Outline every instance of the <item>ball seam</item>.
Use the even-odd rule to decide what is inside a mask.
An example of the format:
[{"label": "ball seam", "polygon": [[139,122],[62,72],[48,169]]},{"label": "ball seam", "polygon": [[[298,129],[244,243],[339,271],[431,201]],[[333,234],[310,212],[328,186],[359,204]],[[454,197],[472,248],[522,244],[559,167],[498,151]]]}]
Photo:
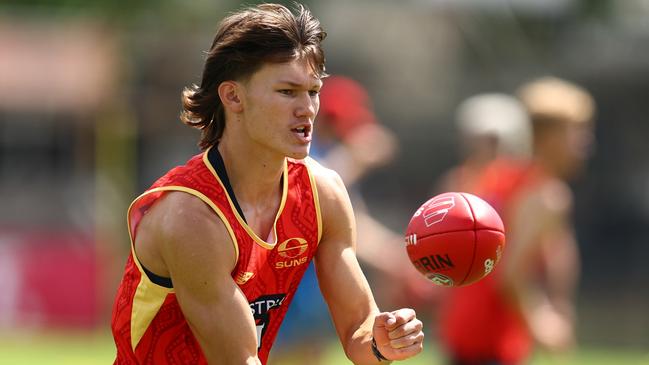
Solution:
[{"label": "ball seam", "polygon": [[[418,241],[425,238],[434,236],[439,235],[458,232],[467,232],[471,229],[456,229],[458,230],[453,230],[437,232],[432,233],[424,235],[417,235],[417,239]],[[485,231],[499,233],[504,235],[504,232],[503,232],[499,230],[488,228],[482,228],[478,229],[473,229],[470,231],[476,232],[481,231]]]},{"label": "ball seam", "polygon": [[472,271],[473,271],[473,266],[475,262],[476,253],[477,247],[477,242],[476,225],[477,227],[476,217],[472,206],[469,201],[463,193],[458,193],[463,198],[470,210],[473,220],[473,250],[471,262],[469,266],[469,270],[467,272],[465,276],[462,280],[458,285],[463,285]]}]

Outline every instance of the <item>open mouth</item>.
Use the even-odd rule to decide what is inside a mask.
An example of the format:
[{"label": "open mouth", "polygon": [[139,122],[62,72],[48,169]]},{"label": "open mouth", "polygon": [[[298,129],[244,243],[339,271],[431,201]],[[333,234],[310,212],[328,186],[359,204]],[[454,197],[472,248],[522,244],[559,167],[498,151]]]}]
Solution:
[{"label": "open mouth", "polygon": [[299,135],[304,138],[308,138],[310,136],[311,132],[311,127],[307,125],[308,126],[302,126],[295,128],[292,129],[293,132]]}]

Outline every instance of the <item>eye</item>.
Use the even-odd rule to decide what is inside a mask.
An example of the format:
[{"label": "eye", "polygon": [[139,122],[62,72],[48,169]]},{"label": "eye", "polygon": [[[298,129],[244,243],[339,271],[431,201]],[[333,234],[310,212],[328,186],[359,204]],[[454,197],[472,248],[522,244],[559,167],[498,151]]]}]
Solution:
[{"label": "eye", "polygon": [[284,95],[290,96],[294,95],[294,90],[290,89],[282,89],[278,90],[278,92]]},{"label": "eye", "polygon": [[320,91],[318,90],[311,90],[310,89],[309,94],[311,97],[315,97],[315,96],[319,95]]}]

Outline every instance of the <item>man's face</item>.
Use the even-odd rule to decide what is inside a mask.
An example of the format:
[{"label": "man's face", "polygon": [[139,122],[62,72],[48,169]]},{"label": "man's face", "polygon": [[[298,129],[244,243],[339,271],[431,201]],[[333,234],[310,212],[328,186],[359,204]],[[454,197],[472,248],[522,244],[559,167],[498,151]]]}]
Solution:
[{"label": "man's face", "polygon": [[555,139],[555,157],[561,165],[561,173],[564,177],[569,179],[579,175],[584,167],[586,161],[590,156],[594,147],[594,138],[591,123],[583,122],[585,123],[567,123],[557,126],[554,137]]},{"label": "man's face", "polygon": [[318,94],[322,84],[320,78],[314,73],[306,60],[298,59],[289,62],[276,64],[270,63],[265,65],[251,76],[249,80],[242,83],[243,89],[242,99],[243,105],[242,121],[252,142],[264,149],[296,159],[302,159],[308,155],[312,136],[314,119],[319,109],[319,98]]}]

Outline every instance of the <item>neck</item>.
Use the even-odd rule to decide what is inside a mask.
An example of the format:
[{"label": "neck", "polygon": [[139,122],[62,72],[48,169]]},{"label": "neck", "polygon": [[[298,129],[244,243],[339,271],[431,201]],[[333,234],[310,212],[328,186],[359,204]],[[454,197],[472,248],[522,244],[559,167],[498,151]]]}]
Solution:
[{"label": "neck", "polygon": [[485,153],[477,153],[467,156],[465,159],[464,164],[470,168],[478,170],[486,166],[495,159],[495,154]]},{"label": "neck", "polygon": [[279,184],[284,169],[285,161],[285,156],[271,154],[266,151],[261,151],[252,146],[247,146],[240,140],[229,138],[223,138],[218,146],[219,151],[222,155],[229,178],[237,199],[245,204],[253,204],[266,201],[270,199],[274,200],[280,191]]}]

